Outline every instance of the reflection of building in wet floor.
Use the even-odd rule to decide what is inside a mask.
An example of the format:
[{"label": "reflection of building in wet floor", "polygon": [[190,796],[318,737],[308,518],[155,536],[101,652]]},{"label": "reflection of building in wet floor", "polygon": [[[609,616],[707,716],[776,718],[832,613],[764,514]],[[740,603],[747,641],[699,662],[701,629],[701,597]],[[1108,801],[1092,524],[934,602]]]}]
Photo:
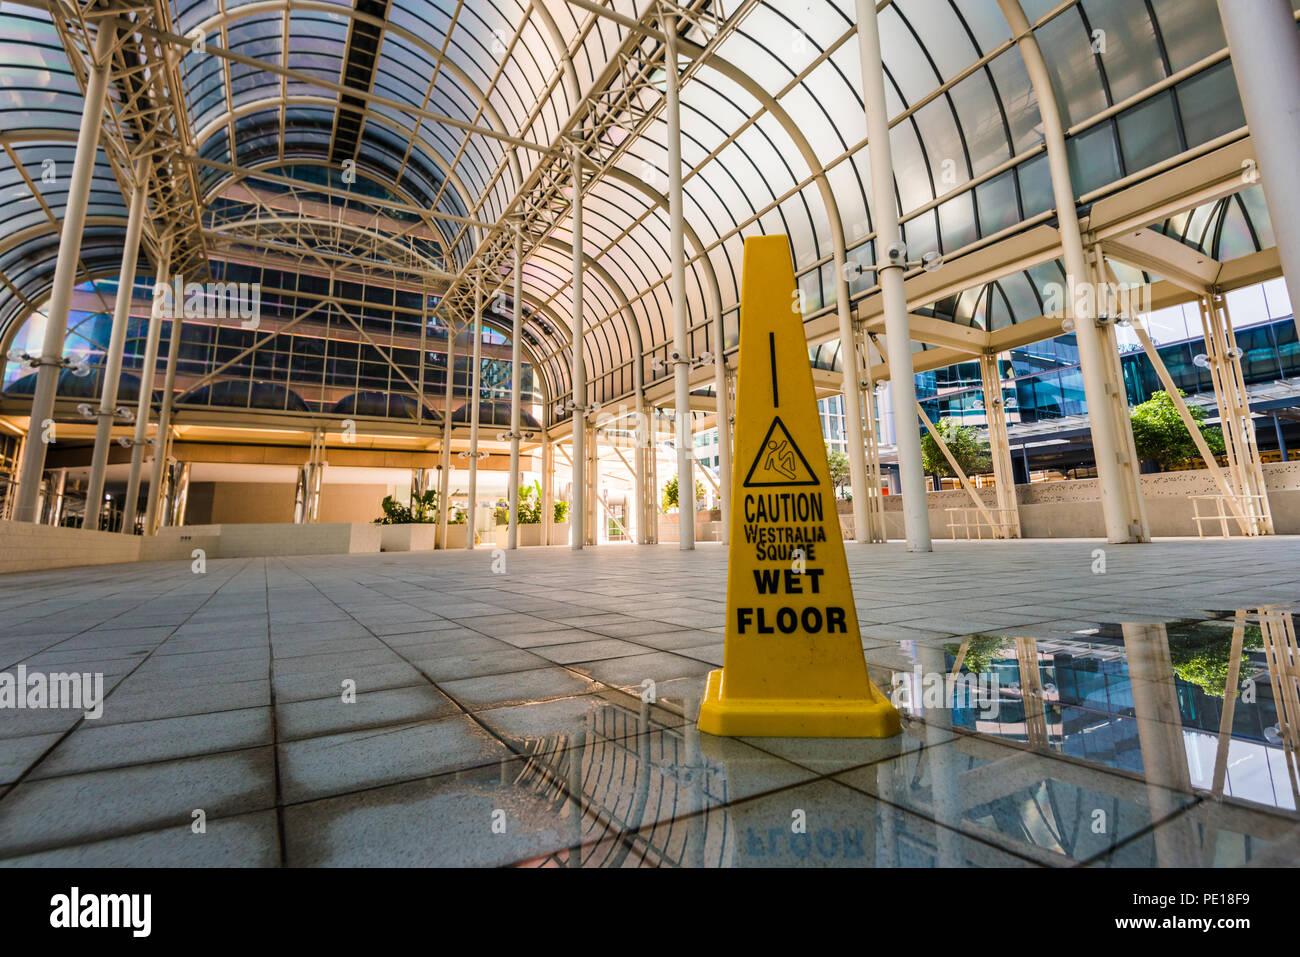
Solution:
[{"label": "reflection of building in wet floor", "polygon": [[[1169,660],[1157,679],[1171,686],[1177,708],[1168,718],[1182,729],[1194,786],[1249,799],[1271,806],[1294,808],[1295,777],[1283,746],[1280,664],[1270,665],[1261,623],[1244,621],[1233,643],[1233,622],[1212,620],[1159,626],[1135,638],[1138,662],[1165,647]],[[959,726],[1046,747],[1115,768],[1142,771],[1135,695],[1140,687],[1119,625],[1103,626],[1092,636],[1078,640],[977,637],[947,646],[954,658],[963,658],[962,646],[975,649],[976,667],[996,672],[1001,696],[995,717],[977,709],[955,709],[954,720]],[[1215,775],[1216,751],[1219,740],[1231,741],[1231,776]],[[1034,644],[1036,668],[1020,656],[1026,644]],[[1031,707],[1034,683],[1042,690],[1042,708]],[[1289,616],[1278,620],[1284,648]],[[1226,687],[1238,688],[1237,696],[1225,696]],[[1279,652],[1277,662],[1294,660]]]},{"label": "reflection of building in wet floor", "polygon": [[[1289,615],[1265,612],[1228,619],[1106,626],[1078,640],[982,637],[943,646],[911,646],[922,672],[998,669],[1003,691],[997,720],[981,719],[979,709],[919,708],[900,738],[874,745],[855,762],[849,742],[749,739],[753,746],[656,721],[651,705],[608,699],[587,713],[582,729],[509,743],[526,758],[512,782],[547,801],[566,846],[525,862],[543,866],[958,866],[1018,863],[1147,866],[1231,865],[1285,860],[1298,838],[1294,809],[1293,711],[1296,685],[1294,627]],[[763,747],[823,772],[812,756],[834,754],[833,770],[787,788],[771,778],[771,756]],[[1238,696],[1215,697],[1214,691],[1236,687]],[[1255,694],[1242,694],[1242,684],[1254,681]]]},{"label": "reflection of building in wet floor", "polygon": [[[1279,608],[1267,607],[1220,620],[1101,626],[1082,640],[974,636],[946,646],[944,655],[922,646],[913,651],[925,668],[997,672],[1002,693],[996,718],[969,708],[937,709],[923,714],[928,725],[950,720],[961,735],[947,751],[928,750],[911,757],[910,790],[900,795],[895,779],[880,782],[882,797],[893,802],[913,800],[921,812],[1002,841],[1019,834],[1026,852],[1045,851],[1044,864],[1061,854],[1075,861],[1096,860],[1135,865],[1189,865],[1238,863],[1283,858],[1296,833],[1295,819],[1224,810],[1223,798],[1284,811],[1296,810],[1300,788],[1296,762],[1298,663],[1293,617]],[[998,739],[1023,743],[1024,753],[1008,756]]]},{"label": "reflection of building in wet floor", "polygon": [[714,818],[715,841],[706,840],[706,823],[701,808],[726,804],[726,779],[711,774],[700,756],[699,733],[693,728],[668,728],[652,719],[652,706],[643,701],[638,711],[610,700],[586,713],[586,729],[518,742],[526,761],[513,783],[543,795],[569,824],[570,846],[527,863],[531,866],[615,867],[627,864],[717,866],[728,841],[715,835],[719,826],[725,827],[725,816]]}]

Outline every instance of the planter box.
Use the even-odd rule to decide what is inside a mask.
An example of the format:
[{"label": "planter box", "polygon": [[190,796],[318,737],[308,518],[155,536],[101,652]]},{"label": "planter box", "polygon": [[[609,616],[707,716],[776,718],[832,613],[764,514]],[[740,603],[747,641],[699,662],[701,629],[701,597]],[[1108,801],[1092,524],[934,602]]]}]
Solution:
[{"label": "planter box", "polygon": [[[711,513],[707,511],[701,511],[697,513],[695,538],[696,542],[713,542],[720,541],[722,536],[722,521],[709,521],[708,517]],[[678,518],[677,514],[659,515],[658,528],[658,540],[662,543],[674,543],[680,541]]]},{"label": "planter box", "polygon": [[[534,524],[521,524],[517,526],[518,537],[517,542],[519,547],[536,546],[543,544],[542,538],[543,526],[539,523]],[[508,526],[495,526],[495,534],[494,539],[496,547],[506,548],[508,544]]]},{"label": "planter box", "polygon": [[437,531],[437,524],[419,523],[393,525],[380,525],[381,537],[381,551],[389,552],[400,551],[419,551],[432,550],[435,546]]},{"label": "planter box", "polygon": [[461,524],[457,525],[448,525],[447,530],[447,541],[440,546],[445,549],[464,549],[465,545],[467,524]]},{"label": "planter box", "polygon": [[552,524],[550,540],[551,545],[570,545],[570,523],[569,522]]}]

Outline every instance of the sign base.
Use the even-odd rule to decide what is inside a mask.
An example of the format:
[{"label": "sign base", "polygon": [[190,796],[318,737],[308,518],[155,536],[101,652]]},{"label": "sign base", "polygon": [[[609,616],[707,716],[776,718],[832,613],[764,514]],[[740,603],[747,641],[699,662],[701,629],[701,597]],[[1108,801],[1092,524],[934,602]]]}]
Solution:
[{"label": "sign base", "polygon": [[728,697],[725,693],[723,668],[709,672],[698,719],[700,732],[723,736],[766,737],[804,737],[883,738],[900,734],[902,729],[898,712],[872,682],[867,682],[869,697],[849,699],[797,699]]}]

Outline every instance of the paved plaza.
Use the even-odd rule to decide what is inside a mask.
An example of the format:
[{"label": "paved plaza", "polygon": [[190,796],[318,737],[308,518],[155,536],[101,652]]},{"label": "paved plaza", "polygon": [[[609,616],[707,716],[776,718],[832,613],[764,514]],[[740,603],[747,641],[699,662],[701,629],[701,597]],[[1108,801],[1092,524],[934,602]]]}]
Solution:
[{"label": "paved plaza", "polygon": [[0,577],[0,671],[103,673],[105,697],[99,719],[68,708],[0,710],[0,857],[6,865],[315,865],[738,866],[765,864],[1093,866],[1288,863],[1300,847],[1293,764],[1238,703],[1225,782],[1213,788],[1217,716],[1191,708],[1187,647],[1211,662],[1235,653],[1249,679],[1261,620],[1286,621],[1300,599],[1300,539],[1248,541],[1168,541],[1137,547],[1074,541],[937,543],[933,554],[908,554],[900,544],[847,547],[871,676],[888,692],[906,675],[974,668],[975,657],[1031,661],[1020,688],[1003,685],[1000,717],[907,696],[903,735],[885,740],[724,739],[698,733],[693,724],[707,671],[723,663],[726,551],[715,545],[684,553],[670,545],[283,558],[212,560],[200,575],[187,563],[118,565]]}]

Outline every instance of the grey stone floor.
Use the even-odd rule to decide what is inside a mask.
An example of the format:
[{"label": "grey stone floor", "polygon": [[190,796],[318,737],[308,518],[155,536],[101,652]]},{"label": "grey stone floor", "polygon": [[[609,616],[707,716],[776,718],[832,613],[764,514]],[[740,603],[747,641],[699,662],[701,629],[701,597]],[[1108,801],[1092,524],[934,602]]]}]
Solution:
[{"label": "grey stone floor", "polygon": [[[99,720],[72,710],[0,710],[0,863],[11,865],[550,865],[1113,865],[1290,863],[1300,855],[1300,824],[1285,768],[1272,765],[1275,799],[1210,796],[1151,746],[1151,722],[1144,727],[1140,757],[1107,762],[1018,742],[1016,732],[962,725],[951,710],[905,706],[905,734],[889,740],[723,739],[697,733],[693,724],[705,673],[723,661],[725,550],[609,546],[577,553],[558,547],[511,552],[499,574],[491,551],[215,560],[199,575],[186,563],[100,567],[0,576],[0,670],[101,672],[108,694]],[[1300,538],[1104,546],[1105,573],[1095,574],[1098,542],[937,543],[932,555],[907,554],[900,545],[848,547],[867,663],[883,688],[924,662],[947,668],[962,635],[987,633],[1076,645],[1093,637],[1107,653],[1101,623],[1220,619],[1223,611],[1300,602]],[[1125,649],[1136,676],[1143,645],[1135,640]],[[1175,766],[1180,748],[1175,710],[1172,752]]]}]

